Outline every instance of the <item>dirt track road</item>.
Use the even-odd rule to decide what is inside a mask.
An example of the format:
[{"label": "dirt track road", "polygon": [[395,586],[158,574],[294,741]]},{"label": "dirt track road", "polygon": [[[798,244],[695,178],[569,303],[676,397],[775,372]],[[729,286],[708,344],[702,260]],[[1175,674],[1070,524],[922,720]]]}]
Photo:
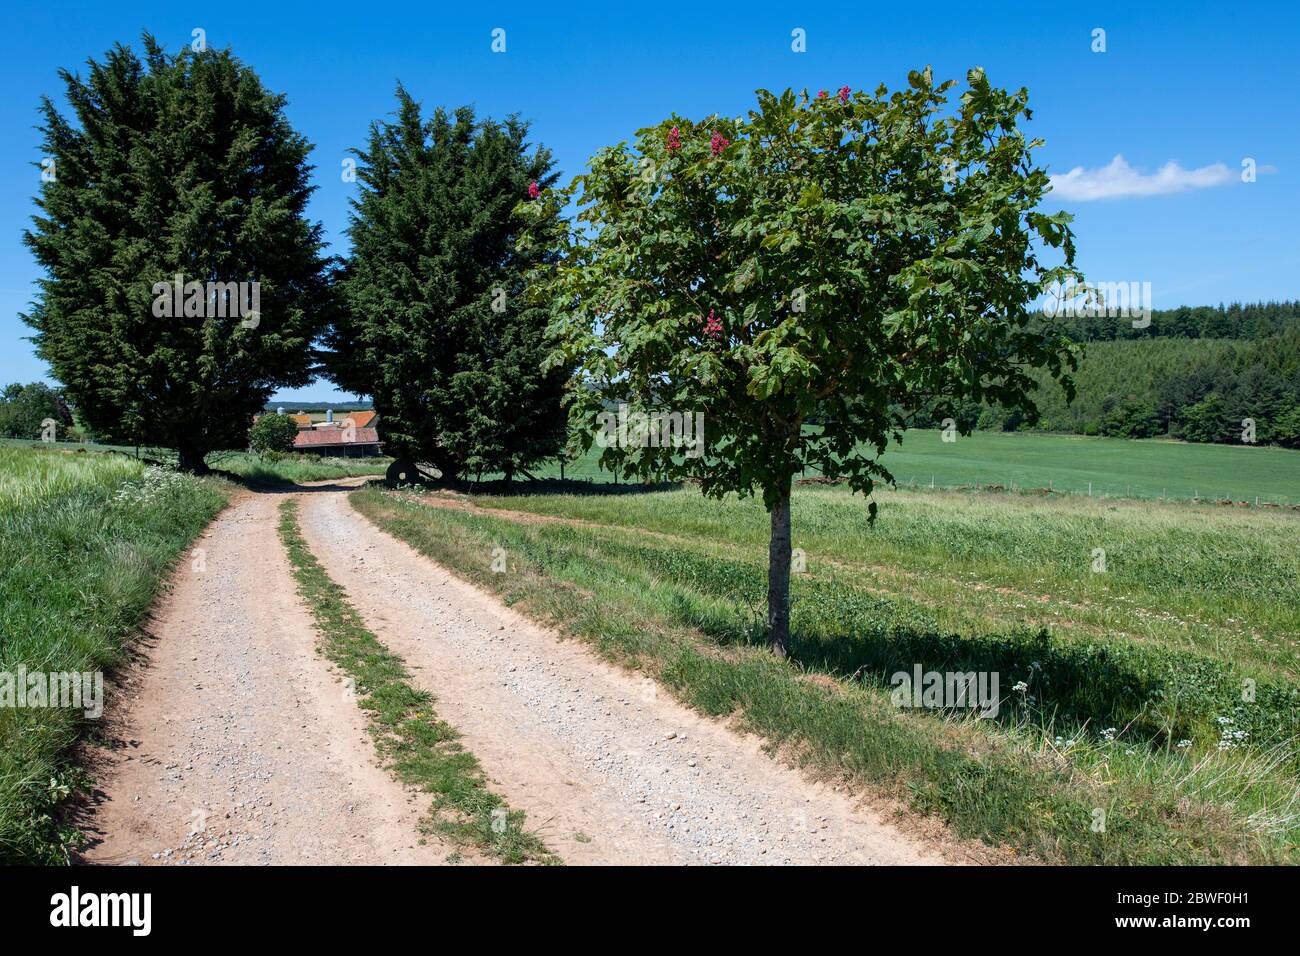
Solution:
[{"label": "dirt track road", "polygon": [[99,840],[86,854],[87,862],[158,864],[238,863],[243,864],[441,863],[452,849],[433,840],[419,846],[420,804],[376,764],[363,715],[315,648],[315,632],[298,598],[277,530],[279,494],[245,494],[224,511],[197,542],[202,570],[195,570],[193,553],[179,565],[169,593],[154,612],[142,666],[135,668],[107,728],[116,746],[91,756],[100,791],[88,823]]},{"label": "dirt track road", "polygon": [[[405,659],[417,683],[437,696],[437,713],[459,730],[497,789],[560,858],[571,864],[889,864],[946,862],[937,850],[831,789],[808,781],[761,752],[759,742],[692,713],[649,682],[602,662],[580,643],[558,639],[373,526],[350,507],[343,483],[300,493],[302,532],[315,555],[384,643]],[[428,801],[407,793],[377,766],[359,711],[315,650],[311,622],[296,596],[276,527],[279,494],[248,494],[224,513],[196,545],[206,550],[205,573],[183,564],[151,630],[152,646],[118,720],[129,745],[112,752],[99,776],[105,793],[91,820],[104,839],[87,854],[92,862],[440,863],[453,849],[434,840],[418,844],[418,820]],[[202,813],[208,826],[201,839],[189,834]]]}]

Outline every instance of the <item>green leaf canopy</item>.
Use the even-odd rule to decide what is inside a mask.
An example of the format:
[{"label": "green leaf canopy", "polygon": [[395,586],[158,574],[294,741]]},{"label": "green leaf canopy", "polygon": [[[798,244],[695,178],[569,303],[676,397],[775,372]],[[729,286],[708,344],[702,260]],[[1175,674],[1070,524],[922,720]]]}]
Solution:
[{"label": "green leaf canopy", "polygon": [[[707,450],[692,456],[665,442],[611,443],[601,460],[624,473],[698,479],[705,494],[763,492],[769,508],[787,496],[792,477],[808,464],[865,492],[887,472],[876,459],[904,425],[907,409],[984,399],[1033,412],[1031,368],[1046,367],[1068,387],[1075,356],[1064,333],[1031,319],[1030,305],[1051,283],[1078,280],[1068,214],[1040,212],[1049,177],[1031,162],[1032,141],[1019,128],[1030,117],[1027,92],[997,90],[977,68],[955,104],[947,102],[953,81],[935,84],[928,69],[910,74],[907,89],[810,96],[762,91],[748,117],[670,118],[593,157],[590,172],[548,199],[557,207],[572,201],[581,209],[563,261],[534,278],[555,313],[553,331],[563,344],[555,360],[581,369],[570,395],[572,423],[588,446],[616,404],[648,414],[703,413]],[[1039,261],[1048,249],[1060,251],[1055,266]]]}]

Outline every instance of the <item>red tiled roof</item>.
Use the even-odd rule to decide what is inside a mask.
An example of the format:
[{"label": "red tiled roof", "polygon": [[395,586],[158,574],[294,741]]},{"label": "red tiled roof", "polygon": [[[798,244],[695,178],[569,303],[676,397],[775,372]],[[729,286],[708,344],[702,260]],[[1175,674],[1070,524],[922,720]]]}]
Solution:
[{"label": "red tiled roof", "polygon": [[351,420],[354,425],[359,428],[370,426],[377,413],[373,410],[366,410],[362,411],[342,412],[335,412],[335,421],[344,421]]},{"label": "red tiled roof", "polygon": [[371,428],[361,428],[349,429],[339,427],[300,430],[295,437],[294,448],[360,444],[377,444],[379,440],[377,429]]}]

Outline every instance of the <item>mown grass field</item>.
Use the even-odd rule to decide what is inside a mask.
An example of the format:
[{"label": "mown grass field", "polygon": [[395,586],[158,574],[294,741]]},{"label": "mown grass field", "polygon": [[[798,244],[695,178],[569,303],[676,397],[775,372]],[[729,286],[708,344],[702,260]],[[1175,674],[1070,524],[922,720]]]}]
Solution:
[{"label": "mown grass field", "polygon": [[1008,484],[1020,489],[1051,487],[1068,493],[1086,495],[1091,482],[1093,496],[1157,498],[1224,498],[1300,504],[1300,452],[1274,447],[1193,444],[1161,439],[1137,440],[1019,432],[976,432],[946,444],[938,430],[908,430],[902,443],[889,450],[883,460],[900,484],[928,485],[932,477],[938,486]]},{"label": "mown grass field", "polygon": [[[366,489],[352,496],[359,510],[387,530],[534,615],[594,644],[603,654],[656,676],[688,703],[709,714],[734,716],[810,771],[893,797],[1013,856],[1072,863],[1297,862],[1300,839],[1300,646],[1300,516],[1291,511],[1247,511],[1202,505],[937,492],[881,494],[879,521],[869,525],[864,500],[835,488],[801,488],[794,501],[794,536],[808,563],[793,585],[794,663],[777,662],[762,647],[767,518],[754,500],[705,501],[694,489],[647,493],[452,498]],[[918,664],[926,670],[999,672],[1002,707],[996,719],[974,720],[967,711],[899,709],[890,702],[889,677]],[[493,547],[507,549],[509,573],[489,572]],[[1105,551],[1105,571],[1096,570],[1097,548]]]},{"label": "mown grass field", "polygon": [[[229,486],[214,479],[199,479],[153,468],[120,455],[70,453],[8,447],[0,448],[0,672],[91,672],[108,670],[123,663],[127,641],[147,610],[167,572],[195,536],[225,504]],[[0,706],[0,862],[63,862],[77,834],[59,823],[54,808],[85,781],[71,760],[73,745],[91,724],[78,709]]]},{"label": "mown grass field", "polygon": [[[883,458],[900,486],[937,489],[995,485],[1022,490],[1051,488],[1057,492],[1087,496],[1091,484],[1092,496],[1185,499],[1198,498],[1300,505],[1300,451],[1279,448],[1196,444],[1157,439],[1139,441],[1031,432],[976,432],[949,444],[938,430],[911,429]],[[391,459],[346,459],[299,455],[285,455],[278,461],[245,452],[221,452],[208,457],[209,466],[252,480],[301,482],[350,476],[383,474]],[[579,460],[566,463],[563,476],[570,479],[613,483],[613,475],[599,468],[599,448],[594,447]],[[134,455],[135,448],[55,443],[61,449],[116,450]],[[535,469],[535,477],[553,479],[562,473],[557,461]],[[174,461],[174,452],[158,449],[140,449],[142,456]],[[31,447],[34,442],[0,439],[0,446]]]},{"label": "mown grass field", "polygon": [[[980,432],[945,443],[939,430],[909,429],[902,443],[891,447],[882,460],[901,486],[948,488],[975,485],[1000,485],[1017,490],[1051,488],[1056,491],[1087,496],[1090,482],[1093,496],[1190,499],[1195,497],[1220,499],[1279,504],[1300,504],[1300,451],[1269,447],[1193,444],[1164,440],[1132,440],[1025,432]],[[598,468],[599,448],[594,448],[583,458],[565,465],[565,478],[611,483],[612,475]],[[558,478],[561,472],[557,463],[536,471],[537,477]]]}]

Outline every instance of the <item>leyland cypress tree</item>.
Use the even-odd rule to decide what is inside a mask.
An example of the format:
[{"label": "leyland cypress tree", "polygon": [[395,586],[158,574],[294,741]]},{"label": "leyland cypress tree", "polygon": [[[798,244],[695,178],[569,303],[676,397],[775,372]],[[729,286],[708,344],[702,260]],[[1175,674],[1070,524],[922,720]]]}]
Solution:
[{"label": "leyland cypress tree", "polygon": [[87,77],[61,70],[73,116],[65,118],[47,97],[42,103],[43,173],[34,226],[24,237],[46,273],[27,321],[36,331],[37,348],[95,433],[106,441],[177,448],[183,469],[202,471],[209,450],[244,446],[251,420],[275,388],[310,382],[311,344],[327,320],[328,286],[319,227],[306,220],[310,145],[285,119],[283,96],[266,91],[256,74],[225,49],[167,55],[152,36],[144,35],[144,60],[119,43],[99,62],[89,60]]},{"label": "leyland cypress tree", "polygon": [[[356,151],[359,189],[348,232],[353,248],[341,281],[341,314],[329,338],[333,351],[326,361],[336,382],[345,389],[371,396],[383,423],[386,450],[399,457],[432,464],[449,478],[482,472],[516,473],[556,454],[564,442],[567,420],[560,401],[568,370],[542,367],[552,345],[547,338],[548,309],[530,304],[524,293],[524,273],[554,256],[545,240],[515,249],[520,222],[511,211],[555,180],[549,150],[528,147],[528,125],[514,116],[502,122],[476,119],[473,109],[437,110],[426,121],[417,102],[399,85],[394,120],[372,124],[367,148]],[[551,233],[559,236],[558,215],[550,215]]]}]

